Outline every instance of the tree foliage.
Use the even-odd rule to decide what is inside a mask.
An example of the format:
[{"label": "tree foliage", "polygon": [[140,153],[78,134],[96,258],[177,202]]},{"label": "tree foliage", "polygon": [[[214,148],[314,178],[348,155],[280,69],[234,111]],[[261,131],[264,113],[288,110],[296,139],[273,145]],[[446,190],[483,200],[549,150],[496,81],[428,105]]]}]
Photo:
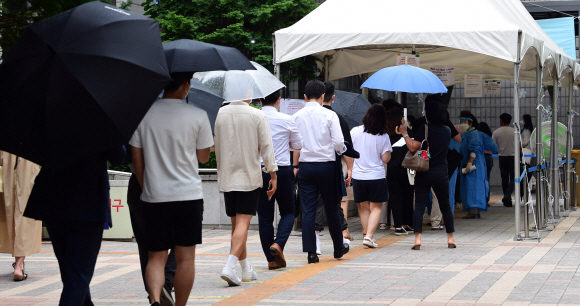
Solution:
[{"label": "tree foliage", "polygon": [[[273,71],[272,56],[273,58],[272,34],[277,30],[290,26],[305,16],[318,6],[313,0],[158,0],[156,5],[154,0],[147,0],[144,4],[145,14],[159,21],[162,31],[162,41],[171,41],[186,38],[222,45],[235,47],[241,51],[250,59]],[[315,77],[316,65],[314,57],[308,57],[285,63],[281,75],[284,82],[300,79],[311,79]]]},{"label": "tree foliage", "polygon": [[[17,41],[25,27],[33,23],[47,18],[92,0],[0,0],[0,45],[4,57],[7,52]],[[111,1],[103,1],[109,3]]]}]

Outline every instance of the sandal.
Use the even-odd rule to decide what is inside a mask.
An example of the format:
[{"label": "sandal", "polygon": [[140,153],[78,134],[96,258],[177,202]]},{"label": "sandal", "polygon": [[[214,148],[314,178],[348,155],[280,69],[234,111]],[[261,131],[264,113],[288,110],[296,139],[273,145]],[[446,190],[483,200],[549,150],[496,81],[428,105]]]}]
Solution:
[{"label": "sandal", "polygon": [[[24,272],[24,262],[23,264],[22,275],[14,275],[13,278],[14,281],[22,281],[27,279],[28,275],[25,273]],[[16,262],[15,261],[12,265],[15,271]]]},{"label": "sandal", "polygon": [[413,245],[412,248],[414,250],[420,250],[421,245],[419,244],[415,244],[417,245]]}]

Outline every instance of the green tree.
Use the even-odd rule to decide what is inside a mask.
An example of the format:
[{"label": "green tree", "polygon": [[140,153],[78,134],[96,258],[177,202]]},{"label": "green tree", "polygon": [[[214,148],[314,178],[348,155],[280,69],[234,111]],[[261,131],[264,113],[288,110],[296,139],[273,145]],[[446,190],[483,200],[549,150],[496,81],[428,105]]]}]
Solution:
[{"label": "green tree", "polygon": [[[37,22],[93,0],[0,0],[0,47],[2,50],[2,57],[4,57],[12,46],[15,44],[25,27]],[[116,5],[116,0],[101,0],[101,2]],[[127,7],[133,2],[129,1],[125,1],[122,5],[122,9]]]},{"label": "green tree", "polygon": [[[273,52],[272,39],[272,34],[277,30],[290,26],[305,16],[318,6],[313,0],[164,0],[158,0],[156,5],[154,0],[147,0],[144,4],[145,14],[159,21],[162,32],[162,41],[170,41],[185,38],[234,47],[240,50],[250,59],[273,71],[272,56]],[[315,78],[316,66],[315,57],[308,57],[285,63],[281,75],[283,81],[287,82],[302,79],[302,80]]]}]

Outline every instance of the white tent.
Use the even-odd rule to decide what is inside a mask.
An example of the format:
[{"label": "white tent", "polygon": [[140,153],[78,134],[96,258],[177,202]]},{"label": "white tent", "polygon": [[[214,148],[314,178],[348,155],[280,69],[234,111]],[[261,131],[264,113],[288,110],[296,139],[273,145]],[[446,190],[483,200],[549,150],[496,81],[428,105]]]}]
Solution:
[{"label": "white tent", "polygon": [[[275,72],[279,75],[281,63],[302,57],[312,55],[320,59],[325,72],[325,80],[331,80],[349,76],[375,72],[383,68],[396,65],[397,53],[416,53],[420,55],[420,67],[427,69],[434,65],[454,65],[456,83],[463,82],[465,75],[472,74],[481,75],[487,79],[514,80],[514,92],[518,92],[520,81],[537,82],[537,106],[542,103],[541,83],[549,83],[554,86],[573,87],[574,82],[580,81],[580,66],[551,40],[531,16],[519,0],[419,0],[411,1],[389,0],[328,0],[293,26],[274,32],[274,58]],[[559,195],[556,129],[558,123],[553,119],[550,168],[552,195]],[[516,187],[515,223],[516,239],[520,239],[520,189]],[[570,154],[572,95],[568,96],[568,158]],[[514,117],[519,118],[519,96],[514,94]],[[517,178],[520,172],[519,163],[520,156],[516,153],[514,170]],[[551,107],[556,110],[558,90],[554,90]],[[519,133],[514,133],[515,145],[519,149]],[[565,175],[565,190],[570,191],[569,178]],[[536,152],[541,152],[541,140],[538,135]],[[542,115],[538,106],[537,118]],[[569,157],[566,169],[570,169]],[[515,124],[516,132],[520,128]]]},{"label": "white tent", "polygon": [[542,66],[547,67],[544,80],[549,81],[554,67],[561,78],[563,72],[570,71],[575,64],[575,60],[564,54],[563,50],[555,44],[533,19],[519,0],[420,0],[409,2],[394,0],[327,0],[318,8],[292,26],[275,32],[275,63],[281,63],[311,54],[322,60],[328,55],[328,78],[332,80],[348,76],[374,72],[382,68],[395,65],[396,53],[410,53],[414,50],[419,54],[421,67],[427,69],[432,65],[455,65],[456,81],[461,83],[465,74],[478,74],[490,79],[512,79],[514,74],[513,64],[518,61],[518,50],[522,60],[520,80],[536,82],[536,54],[540,54]]}]

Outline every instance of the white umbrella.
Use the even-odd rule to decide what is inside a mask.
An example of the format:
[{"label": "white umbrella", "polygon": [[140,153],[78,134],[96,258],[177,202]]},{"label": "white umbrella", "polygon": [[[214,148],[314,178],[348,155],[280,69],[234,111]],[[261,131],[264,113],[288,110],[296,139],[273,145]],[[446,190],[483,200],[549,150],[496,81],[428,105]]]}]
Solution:
[{"label": "white umbrella", "polygon": [[238,70],[222,71],[200,72],[195,73],[194,77],[201,81],[207,87],[221,97],[227,102],[238,100],[245,100],[263,98],[276,91],[286,86],[282,83],[264,67],[254,62],[251,62],[257,70]]}]

